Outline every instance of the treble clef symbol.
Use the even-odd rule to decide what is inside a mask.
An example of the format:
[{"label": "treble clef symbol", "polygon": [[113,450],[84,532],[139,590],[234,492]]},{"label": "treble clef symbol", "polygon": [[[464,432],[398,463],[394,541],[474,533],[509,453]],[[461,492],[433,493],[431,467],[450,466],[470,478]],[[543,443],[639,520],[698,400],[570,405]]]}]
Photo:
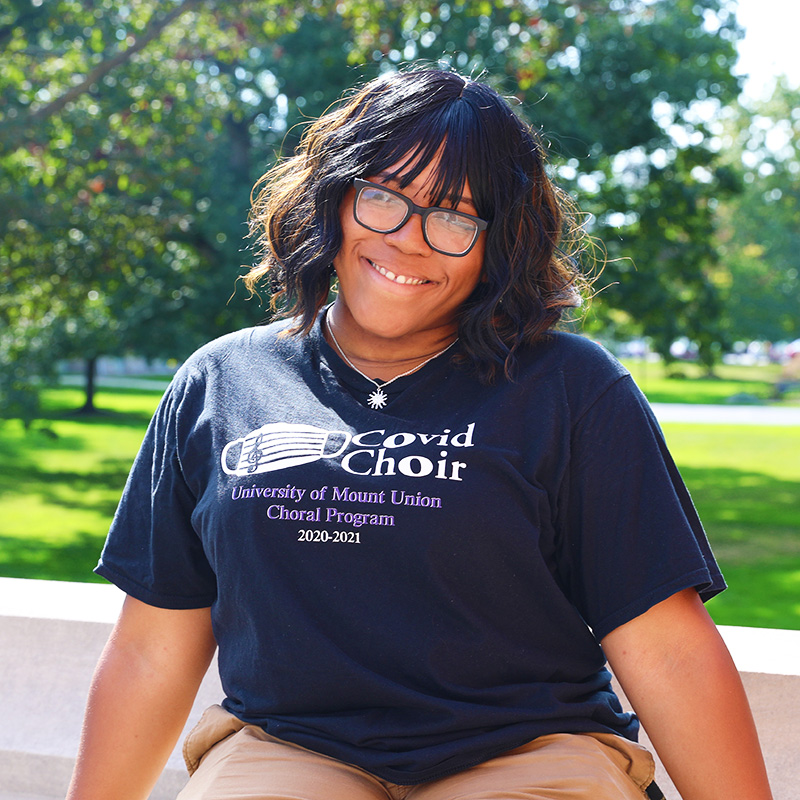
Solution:
[{"label": "treble clef symbol", "polygon": [[248,473],[253,473],[257,471],[260,463],[261,455],[260,446],[263,442],[265,438],[262,432],[261,434],[254,438],[251,449],[247,456],[248,467],[247,469]]}]

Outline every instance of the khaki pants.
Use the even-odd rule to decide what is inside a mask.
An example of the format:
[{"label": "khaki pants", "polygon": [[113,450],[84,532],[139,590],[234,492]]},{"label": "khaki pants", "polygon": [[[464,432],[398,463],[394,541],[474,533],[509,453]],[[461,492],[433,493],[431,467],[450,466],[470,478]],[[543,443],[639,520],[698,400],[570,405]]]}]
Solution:
[{"label": "khaki pants", "polygon": [[210,707],[185,741],[184,754],[191,778],[177,800],[341,800],[539,800],[642,800],[655,772],[653,758],[643,747],[612,734],[550,734],[451,776],[412,786],[401,786],[380,779],[362,769],[267,735],[260,727],[246,724],[217,705]]}]

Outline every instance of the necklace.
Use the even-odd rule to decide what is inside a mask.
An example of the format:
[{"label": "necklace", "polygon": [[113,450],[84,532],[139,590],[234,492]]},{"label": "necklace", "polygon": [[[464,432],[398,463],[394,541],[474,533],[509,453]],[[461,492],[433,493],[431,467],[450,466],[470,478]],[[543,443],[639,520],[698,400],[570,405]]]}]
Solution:
[{"label": "necklace", "polygon": [[355,366],[345,353],[339,344],[333,331],[331,324],[326,315],[325,320],[327,329],[337,350],[347,364],[360,375],[376,387],[368,396],[367,403],[373,409],[383,409],[388,401],[388,396],[383,390],[387,386],[398,379],[409,375],[419,370],[431,361],[441,355],[449,349],[458,341],[458,337],[451,343],[416,366],[384,382],[377,381],[369,377]]}]

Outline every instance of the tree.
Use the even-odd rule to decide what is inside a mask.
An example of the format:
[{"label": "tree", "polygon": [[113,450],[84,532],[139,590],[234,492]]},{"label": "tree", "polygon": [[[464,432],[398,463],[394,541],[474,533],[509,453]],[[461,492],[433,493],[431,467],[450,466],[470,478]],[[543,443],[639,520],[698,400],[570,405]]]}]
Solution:
[{"label": "tree", "polygon": [[264,317],[238,294],[226,307],[240,270],[250,187],[283,148],[293,147],[303,121],[320,113],[349,85],[409,60],[443,61],[496,82],[552,141],[557,156],[556,171],[594,216],[593,231],[607,239],[611,255],[632,256],[640,271],[628,271],[628,261],[612,261],[605,272],[614,287],[602,294],[609,310],[593,318],[593,326],[619,324],[656,335],[665,343],[677,330],[703,342],[717,335],[709,325],[716,298],[709,198],[722,183],[706,128],[691,116],[696,102],[712,98],[725,103],[737,90],[729,72],[734,60],[735,22],[717,0],[550,0],[460,0],[451,4],[412,0],[278,3],[274,0],[222,4],[208,0],[130,3],[14,0],[0,15],[0,264],[6,297],[0,316],[10,334],[0,340],[7,361],[35,368],[34,352],[88,357],[131,349],[146,355],[184,356],[201,341]]},{"label": "tree", "polygon": [[726,332],[720,323],[721,301],[717,279],[718,265],[714,242],[714,202],[719,196],[736,188],[730,172],[717,151],[707,121],[710,110],[731,102],[738,92],[738,81],[731,76],[739,30],[732,14],[719,2],[694,3],[683,1],[668,3],[613,3],[614,13],[603,13],[602,3],[567,7],[561,34],[566,43],[555,57],[566,69],[529,76],[534,90],[555,98],[534,108],[546,131],[559,131],[556,146],[566,162],[560,165],[559,175],[570,182],[584,209],[593,216],[589,227],[604,243],[610,258],[597,285],[603,296],[588,320],[588,330],[606,335],[650,335],[658,351],[668,359],[671,342],[684,334],[699,344],[701,357],[709,367],[718,356]]},{"label": "tree", "polygon": [[[35,7],[17,1],[0,25],[0,39],[5,45],[0,93],[4,103],[0,205],[3,209],[0,258],[7,297],[2,316],[9,330],[34,328],[47,337],[49,358],[84,356],[91,365],[99,355],[132,348],[145,355],[185,355],[211,332],[221,332],[226,326],[223,302],[209,320],[196,301],[188,315],[188,303],[219,287],[219,260],[236,265],[224,248],[233,214],[222,214],[215,222],[209,213],[213,196],[218,213],[233,201],[240,225],[243,220],[250,177],[237,149],[225,147],[226,134],[236,129],[236,116],[225,90],[207,77],[247,50],[248,31],[216,12],[215,4],[184,1],[162,13],[153,1],[128,4],[61,2]],[[290,30],[294,18],[281,8],[260,3],[259,31],[271,21],[282,30]],[[4,348],[8,362],[20,360],[8,337]],[[227,298],[237,273],[227,277]],[[183,27],[168,27],[180,17]]]},{"label": "tree", "polygon": [[769,100],[747,106],[736,104],[729,109],[722,132],[725,153],[731,164],[742,176],[743,191],[721,203],[718,213],[720,221],[719,236],[725,300],[725,318],[732,337],[742,340],[792,341],[800,336],[800,205],[800,89],[791,87],[782,79]]}]

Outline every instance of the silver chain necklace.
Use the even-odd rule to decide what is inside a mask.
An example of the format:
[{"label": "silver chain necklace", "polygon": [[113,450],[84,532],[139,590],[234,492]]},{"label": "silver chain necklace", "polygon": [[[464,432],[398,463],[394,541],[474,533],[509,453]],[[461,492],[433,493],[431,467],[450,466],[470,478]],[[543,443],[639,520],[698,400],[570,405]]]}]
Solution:
[{"label": "silver chain necklace", "polygon": [[441,355],[457,343],[458,337],[443,349],[426,359],[418,365],[382,383],[369,377],[355,366],[342,349],[333,331],[331,324],[326,314],[325,322],[328,331],[338,352],[349,366],[360,375],[376,387],[368,396],[367,403],[372,409],[381,409],[385,407],[388,401],[388,396],[383,390],[387,386],[398,379],[409,375],[419,370],[431,361]]}]

